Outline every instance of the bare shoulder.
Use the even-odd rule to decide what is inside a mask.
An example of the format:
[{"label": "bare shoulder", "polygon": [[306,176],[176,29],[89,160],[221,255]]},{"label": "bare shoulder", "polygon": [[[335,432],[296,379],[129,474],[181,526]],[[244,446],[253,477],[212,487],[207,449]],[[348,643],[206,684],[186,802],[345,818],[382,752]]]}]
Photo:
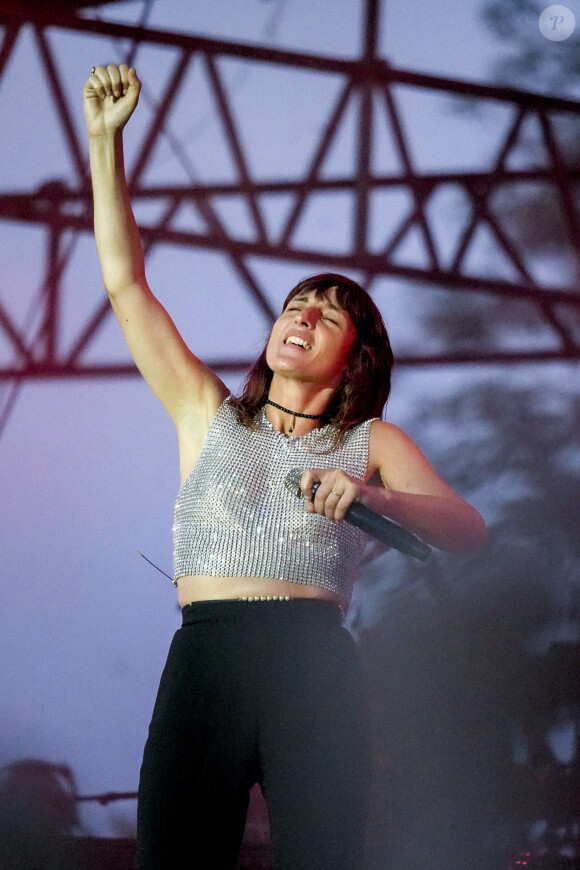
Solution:
[{"label": "bare shoulder", "polygon": [[371,424],[369,450],[369,457],[370,461],[376,460],[375,467],[375,471],[380,465],[382,460],[386,459],[386,454],[391,453],[397,453],[409,451],[420,451],[417,446],[399,427],[392,423],[380,420],[376,420]]},{"label": "bare shoulder", "polygon": [[449,497],[457,497],[451,488],[441,479],[416,443],[397,426],[389,422],[375,421],[371,427],[369,450],[369,473],[378,471],[385,486],[399,491],[438,495]]}]

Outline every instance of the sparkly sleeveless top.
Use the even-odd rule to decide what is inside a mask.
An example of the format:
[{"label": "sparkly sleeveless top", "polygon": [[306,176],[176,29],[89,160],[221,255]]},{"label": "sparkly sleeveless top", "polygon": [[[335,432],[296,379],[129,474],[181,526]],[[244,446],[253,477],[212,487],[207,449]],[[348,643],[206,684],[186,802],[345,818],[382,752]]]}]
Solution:
[{"label": "sparkly sleeveless top", "polygon": [[262,409],[255,418],[257,429],[253,430],[239,423],[230,399],[226,397],[212,420],[198,462],[181,488],[175,504],[174,528],[174,575],[246,576],[282,579],[297,583],[321,586],[339,595],[346,604],[350,600],[355,571],[367,539],[367,535],[346,522],[334,522],[321,515],[306,513],[304,502],[285,486],[285,478],[292,469],[340,468],[356,480],[364,481],[367,469],[371,419],[349,431],[340,445],[335,447],[335,428],[326,426],[303,435],[288,438],[273,427]]}]

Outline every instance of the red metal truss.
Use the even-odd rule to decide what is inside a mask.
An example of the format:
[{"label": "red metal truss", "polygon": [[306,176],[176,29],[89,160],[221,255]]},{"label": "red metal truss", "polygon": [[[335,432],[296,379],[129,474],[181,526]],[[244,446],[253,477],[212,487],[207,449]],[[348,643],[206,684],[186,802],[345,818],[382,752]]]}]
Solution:
[{"label": "red metal truss", "polygon": [[[418,348],[399,356],[399,363],[409,365],[568,360],[580,360],[579,311],[580,233],[577,192],[580,168],[566,163],[564,145],[559,134],[562,119],[580,116],[580,102],[395,69],[377,54],[379,0],[367,0],[362,54],[355,60],[285,51],[87,18],[63,4],[40,5],[4,2],[0,5],[0,84],[9,60],[18,51],[22,33],[31,34],[51,93],[53,109],[69,154],[71,175],[66,181],[43,177],[31,178],[27,189],[0,191],[0,221],[36,225],[46,232],[46,262],[39,295],[40,321],[33,333],[18,323],[9,301],[0,302],[0,380],[52,377],[101,377],[136,373],[131,362],[87,361],[86,354],[110,315],[108,303],[101,301],[64,347],[59,326],[66,276],[78,238],[92,232],[91,199],[85,149],[58,62],[55,44],[61,34],[76,32],[100,38],[132,62],[142,47],[161,46],[171,59],[151,120],[127,173],[134,205],[156,203],[155,218],[140,222],[146,256],[159,245],[219,252],[226,259],[247,297],[267,322],[276,314],[253,265],[258,260],[302,264],[306,269],[354,272],[371,291],[380,279],[396,279],[411,295],[415,288],[442,288],[450,294],[475,294],[520,300],[541,320],[547,341],[530,347],[522,326],[521,344],[514,348],[480,347],[476,350],[423,353]],[[320,134],[303,173],[267,179],[258,175],[241,133],[222,66],[232,58],[265,76],[279,68],[333,78],[338,84],[329,105],[320,105]],[[511,119],[500,137],[496,154],[486,169],[426,171],[417,167],[411,130],[400,107],[408,93],[467,98],[476,104],[503,105]],[[496,205],[497,197],[534,183],[555,196],[566,232],[567,279],[548,283],[535,267],[528,248],[513,234]],[[169,117],[195,61],[202,70],[236,177],[234,181],[216,181],[202,177]],[[304,228],[312,198],[340,193],[348,198],[348,240],[333,250],[305,238]],[[453,250],[444,254],[431,205],[440,192],[451,190],[460,195],[465,206],[457,215]],[[147,180],[161,138],[170,142],[188,177],[184,184],[154,184]],[[325,161],[346,125],[354,126],[355,156],[353,171],[339,175],[324,172]],[[410,207],[383,232],[372,216],[374,198],[391,190],[405,193]],[[373,150],[378,123],[387,126],[399,167],[393,172],[377,171]],[[520,133],[531,120],[535,122],[546,157],[541,167],[533,155],[522,165]],[[244,203],[247,217],[243,232],[234,232],[215,205],[226,196]],[[262,199],[273,194],[290,196],[293,202],[281,225],[272,225]],[[475,271],[471,257],[477,235],[483,230],[492,248],[489,267],[483,262]],[[246,369],[249,360],[227,356],[219,349],[208,363],[221,372]],[[188,229],[176,218],[187,205],[197,217],[195,228]],[[500,278],[494,265],[500,259],[505,266]],[[405,253],[412,238],[413,256]]]}]

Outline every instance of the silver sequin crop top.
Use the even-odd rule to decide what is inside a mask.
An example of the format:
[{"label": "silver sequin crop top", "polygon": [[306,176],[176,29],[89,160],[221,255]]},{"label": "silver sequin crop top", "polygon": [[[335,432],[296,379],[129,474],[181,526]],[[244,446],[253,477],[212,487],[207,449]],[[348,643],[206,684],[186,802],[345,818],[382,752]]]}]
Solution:
[{"label": "silver sequin crop top", "polygon": [[238,424],[236,411],[227,397],[212,420],[198,462],[181,488],[175,504],[174,528],[174,575],[246,576],[282,579],[297,583],[317,585],[334,591],[348,604],[356,569],[367,539],[364,533],[344,522],[334,522],[321,515],[306,513],[303,501],[286,488],[285,479],[291,469],[340,468],[357,480],[365,480],[368,462],[370,420],[350,430],[342,443],[335,447],[335,429],[327,426],[302,436],[288,438],[273,427],[262,410],[256,417],[257,430]]}]

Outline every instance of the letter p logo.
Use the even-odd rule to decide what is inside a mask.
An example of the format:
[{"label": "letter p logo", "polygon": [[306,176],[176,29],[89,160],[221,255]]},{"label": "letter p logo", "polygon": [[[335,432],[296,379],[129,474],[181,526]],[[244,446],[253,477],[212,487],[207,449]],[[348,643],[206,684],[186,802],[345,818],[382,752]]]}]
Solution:
[{"label": "letter p logo", "polygon": [[574,32],[575,26],[575,19],[573,13],[569,8],[562,5],[551,5],[544,9],[539,18],[539,28],[542,35],[551,41],[562,41],[566,39]]}]

